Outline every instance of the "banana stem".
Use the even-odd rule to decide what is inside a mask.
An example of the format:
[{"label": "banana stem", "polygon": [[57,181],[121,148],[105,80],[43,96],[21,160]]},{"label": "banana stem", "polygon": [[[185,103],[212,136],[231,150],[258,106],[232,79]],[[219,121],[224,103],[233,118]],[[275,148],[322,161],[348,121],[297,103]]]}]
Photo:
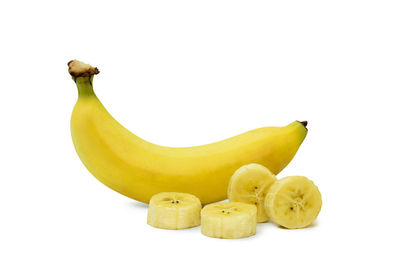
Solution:
[{"label": "banana stem", "polygon": [[96,68],[84,63],[77,60],[71,60],[68,64],[69,69],[68,70],[70,74],[75,82],[78,88],[78,93],[80,98],[81,97],[95,96],[95,94],[93,90],[93,86],[92,84],[94,75],[98,74],[99,70]]},{"label": "banana stem", "polygon": [[89,77],[77,77],[75,80],[78,90],[78,96],[81,97],[95,96],[92,83],[93,81],[93,76]]}]

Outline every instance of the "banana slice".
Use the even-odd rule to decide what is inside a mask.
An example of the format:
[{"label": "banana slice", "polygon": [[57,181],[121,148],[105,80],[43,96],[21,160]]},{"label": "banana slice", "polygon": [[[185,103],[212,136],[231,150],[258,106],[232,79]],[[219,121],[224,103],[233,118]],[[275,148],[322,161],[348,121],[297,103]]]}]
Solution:
[{"label": "banana slice", "polygon": [[303,228],[311,224],[317,217],[320,211],[322,203],[321,195],[316,185],[310,180],[303,176],[291,176],[282,179],[274,183],[270,188],[264,203],[267,214],[274,222],[284,227],[292,229],[297,228]]},{"label": "banana slice", "polygon": [[185,193],[169,192],[163,192],[153,196],[150,200],[148,212],[147,223],[152,226],[158,228],[175,230],[178,229],[184,229],[194,227],[200,225],[200,214],[202,206],[199,199],[193,195]]},{"label": "banana slice", "polygon": [[218,203],[210,204],[204,207],[201,212],[201,233],[209,237],[231,239],[248,237],[254,235],[256,232],[256,227],[257,209],[255,205],[237,202],[225,202],[223,203]]},{"label": "banana slice", "polygon": [[259,164],[249,164],[241,167],[234,173],[230,180],[227,194],[230,201],[237,202],[242,202],[256,205],[257,209],[257,222],[265,222],[269,220],[264,207],[264,200],[267,193],[271,185],[277,180],[274,174],[265,167]]}]

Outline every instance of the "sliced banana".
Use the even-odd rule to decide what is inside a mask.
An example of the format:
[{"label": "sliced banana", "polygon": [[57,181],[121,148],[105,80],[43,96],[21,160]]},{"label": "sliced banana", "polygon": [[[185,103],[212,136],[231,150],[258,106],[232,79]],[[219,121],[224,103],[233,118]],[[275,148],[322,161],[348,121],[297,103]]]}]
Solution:
[{"label": "sliced banana", "polygon": [[320,211],[322,203],[321,195],[316,185],[310,180],[303,176],[290,176],[277,181],[270,188],[264,203],[267,214],[274,222],[284,227],[292,229],[295,228],[303,228],[311,224],[317,217]]},{"label": "sliced banana", "polygon": [[178,229],[184,229],[194,227],[200,225],[200,214],[202,206],[199,199],[193,195],[185,193],[169,192],[164,192],[155,195],[150,199],[148,212],[147,223],[152,226],[158,228],[175,230]]},{"label": "sliced banana", "polygon": [[230,201],[237,202],[242,202],[256,205],[257,209],[257,222],[265,222],[269,220],[264,207],[264,200],[267,193],[270,187],[277,179],[275,175],[268,169],[262,165],[253,163],[240,167],[233,175],[230,180],[227,194]]},{"label": "sliced banana", "polygon": [[210,204],[204,207],[201,212],[201,233],[209,237],[231,239],[248,237],[254,235],[256,232],[256,227],[257,209],[255,205],[237,202],[225,202],[221,203]]}]

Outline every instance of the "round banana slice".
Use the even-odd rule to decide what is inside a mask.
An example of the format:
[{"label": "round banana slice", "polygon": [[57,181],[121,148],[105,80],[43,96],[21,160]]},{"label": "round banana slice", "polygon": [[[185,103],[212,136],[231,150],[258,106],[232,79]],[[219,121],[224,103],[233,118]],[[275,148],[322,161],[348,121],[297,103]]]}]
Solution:
[{"label": "round banana slice", "polygon": [[262,165],[253,163],[240,167],[233,175],[230,180],[227,194],[230,201],[247,203],[256,205],[257,209],[257,222],[265,222],[269,220],[264,207],[264,200],[267,193],[270,187],[277,179],[273,173],[268,169]]},{"label": "round banana slice", "polygon": [[200,214],[202,206],[199,199],[193,195],[185,193],[169,192],[164,192],[155,195],[150,199],[148,212],[147,223],[152,226],[158,228],[175,230],[178,229],[184,229],[194,227],[200,225]]},{"label": "round banana slice", "polygon": [[204,207],[201,212],[201,233],[209,237],[231,239],[248,237],[254,235],[256,232],[256,225],[257,209],[255,205],[237,202],[225,202],[219,203],[210,204]]},{"label": "round banana slice", "polygon": [[321,195],[316,185],[310,180],[303,176],[291,176],[282,179],[274,183],[270,188],[265,200],[265,208],[268,216],[276,223],[284,227],[292,229],[297,228],[304,228],[311,224],[317,217],[320,211],[322,203]]}]

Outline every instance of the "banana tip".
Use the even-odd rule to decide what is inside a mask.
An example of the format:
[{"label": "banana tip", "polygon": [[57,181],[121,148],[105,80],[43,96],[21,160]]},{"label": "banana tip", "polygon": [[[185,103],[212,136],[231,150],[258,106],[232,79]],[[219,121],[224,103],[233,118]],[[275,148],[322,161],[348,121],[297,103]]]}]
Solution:
[{"label": "banana tip", "polygon": [[307,127],[308,123],[308,121],[300,121],[301,124],[305,127]]}]

